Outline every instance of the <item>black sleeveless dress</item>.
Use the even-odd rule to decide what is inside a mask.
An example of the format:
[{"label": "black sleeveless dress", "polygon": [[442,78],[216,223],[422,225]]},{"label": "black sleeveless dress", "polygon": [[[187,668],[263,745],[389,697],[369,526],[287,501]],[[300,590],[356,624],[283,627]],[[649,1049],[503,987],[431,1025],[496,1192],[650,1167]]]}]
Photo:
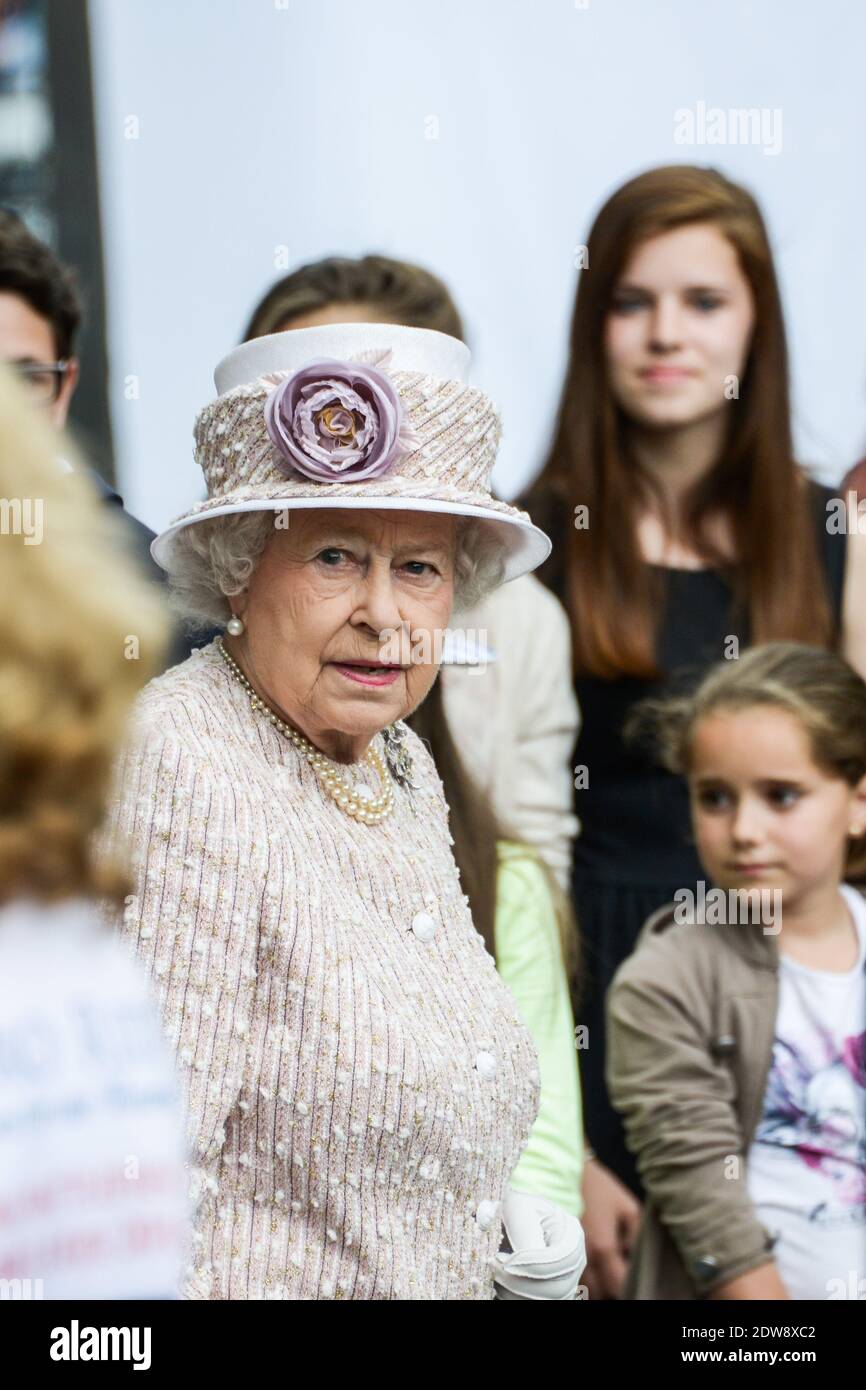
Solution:
[{"label": "black sleeveless dress", "polygon": [[[652,912],[673,899],[674,893],[705,878],[692,842],[686,782],[625,745],[621,732],[627,714],[638,700],[693,684],[726,653],[726,640],[736,634],[741,649],[748,645],[748,631],[734,620],[731,585],[718,571],[653,567],[664,574],[664,607],[656,651],[662,680],[578,678],[575,687],[582,717],[574,762],[588,769],[588,786],[575,792],[575,810],[582,823],[574,854],[573,899],[583,946],[582,1002],[576,1020],[587,1028],[587,1045],[579,1052],[586,1134],[599,1159],[639,1196],[641,1189],[632,1157],[626,1147],[619,1117],[610,1105],[605,1080],[604,998],[616,969],[631,952],[643,924]],[[837,635],[839,631],[845,563],[845,536],[827,533],[826,504],[835,492],[812,483],[814,519]],[[551,578],[550,586],[562,599],[561,584]]]}]

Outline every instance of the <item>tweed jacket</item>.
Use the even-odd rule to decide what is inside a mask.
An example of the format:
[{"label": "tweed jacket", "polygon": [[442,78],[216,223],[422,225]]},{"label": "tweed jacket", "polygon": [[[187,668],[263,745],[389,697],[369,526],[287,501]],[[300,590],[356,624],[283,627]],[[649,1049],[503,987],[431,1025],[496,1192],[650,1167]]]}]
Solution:
[{"label": "tweed jacket", "polygon": [[359,824],[336,805],[292,743],[252,706],[212,643],[147,686],[116,772],[109,840],[131,850],[135,883],[121,928],[150,974],[182,1077],[187,1104],[190,1178],[196,1205],[194,1242],[181,1293],[192,1299],[492,1299],[492,1260],[500,1244],[500,1204],[537,1112],[539,1080],[535,1047],[471,919],[453,858],[442,786],[426,747],[407,729],[415,788],[395,784],[395,811],[379,824]]}]

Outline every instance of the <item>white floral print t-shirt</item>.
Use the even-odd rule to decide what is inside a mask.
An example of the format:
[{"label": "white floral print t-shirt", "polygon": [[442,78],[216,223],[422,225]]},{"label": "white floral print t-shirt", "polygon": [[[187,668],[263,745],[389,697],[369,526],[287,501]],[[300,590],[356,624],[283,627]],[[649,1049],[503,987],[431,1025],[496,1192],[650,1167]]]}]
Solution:
[{"label": "white floral print t-shirt", "polygon": [[844,884],[841,889],[853,917],[859,940],[858,963],[846,973],[816,970],[780,955],[779,998],[772,1062],[765,1091],[762,1117],[747,1159],[747,1181],[758,1218],[777,1239],[773,1253],[783,1282],[794,1299],[866,1299],[866,902],[857,891]]}]

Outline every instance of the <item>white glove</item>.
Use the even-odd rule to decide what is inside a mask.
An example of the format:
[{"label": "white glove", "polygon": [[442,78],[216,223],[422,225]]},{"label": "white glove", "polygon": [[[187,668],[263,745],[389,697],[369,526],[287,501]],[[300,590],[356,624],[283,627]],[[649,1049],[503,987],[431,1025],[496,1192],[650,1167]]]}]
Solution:
[{"label": "white glove", "polygon": [[579,1221],[560,1207],[546,1199],[509,1188],[503,1204],[502,1222],[512,1248],[512,1253],[499,1253],[494,1262],[494,1280],[497,1300],[573,1300],[578,1290],[580,1277],[587,1263],[583,1229]]}]

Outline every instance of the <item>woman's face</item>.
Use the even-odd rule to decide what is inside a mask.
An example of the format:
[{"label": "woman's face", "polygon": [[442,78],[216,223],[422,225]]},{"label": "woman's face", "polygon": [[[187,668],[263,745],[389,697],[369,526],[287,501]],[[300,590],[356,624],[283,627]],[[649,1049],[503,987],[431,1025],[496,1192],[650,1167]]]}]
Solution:
[{"label": "woman's face", "polygon": [[447,627],[453,602],[456,518],[443,515],[393,511],[301,509],[284,513],[290,522],[285,529],[275,529],[243,593],[230,599],[232,610],[245,621],[244,635],[226,642],[263,698],[327,755],[341,762],[358,761],[376,732],[413,711],[422,701],[436,678],[441,641],[436,635]]},{"label": "woman's face", "polygon": [[615,286],[605,326],[604,347],[608,378],[616,402],[633,423],[655,430],[692,425],[722,411],[738,390],[746,366],[754,322],[754,300],[732,245],[713,224],[697,223],[655,236],[635,248]]}]

